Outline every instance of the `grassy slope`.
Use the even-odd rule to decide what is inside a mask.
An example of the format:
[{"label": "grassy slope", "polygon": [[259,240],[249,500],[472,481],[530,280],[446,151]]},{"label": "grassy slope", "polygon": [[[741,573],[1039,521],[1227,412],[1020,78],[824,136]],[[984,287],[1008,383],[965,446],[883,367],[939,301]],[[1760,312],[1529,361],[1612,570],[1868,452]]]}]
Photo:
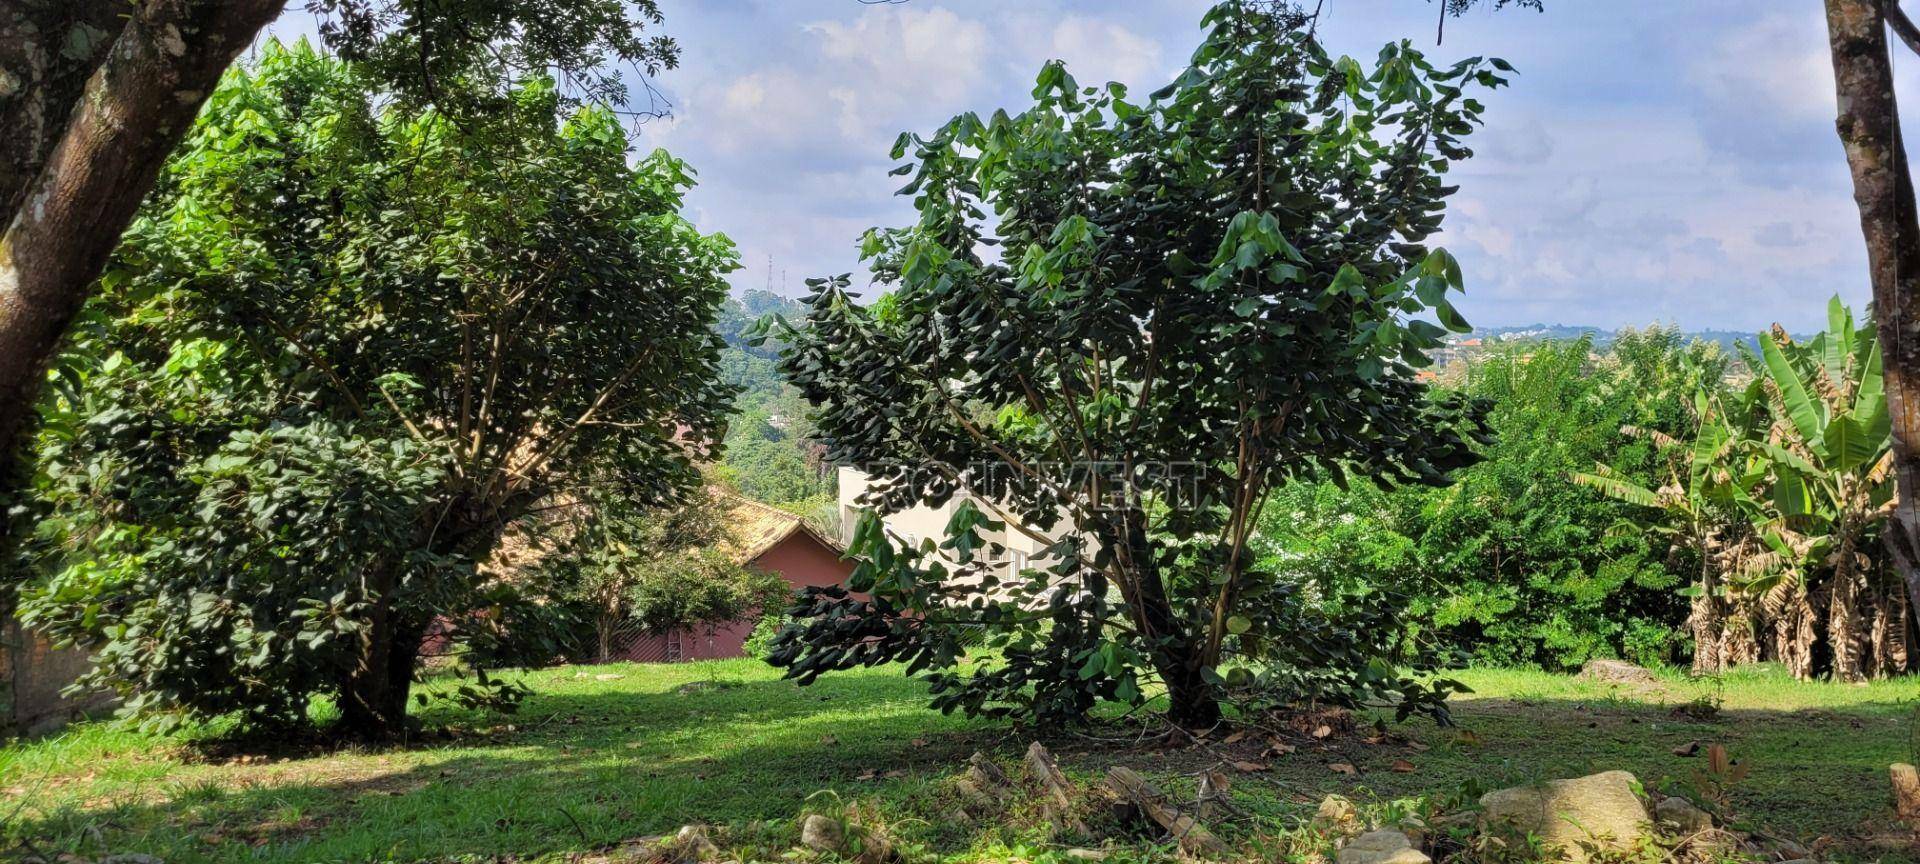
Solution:
[{"label": "grassy slope", "polygon": [[[799,689],[755,662],[561,668],[530,675],[536,694],[516,717],[499,720],[439,705],[426,710],[427,724],[458,730],[454,737],[403,750],[210,759],[183,739],[147,736],[104,723],[81,724],[57,737],[0,748],[0,801],[6,841],[27,838],[48,851],[148,851],[172,861],[345,860],[561,855],[698,822],[729,824],[791,819],[811,793],[830,788],[851,801],[874,799],[884,813],[929,820],[905,831],[939,850],[982,853],[1004,838],[977,838],[939,819],[947,795],[941,781],[976,748],[1015,757],[1026,741],[1005,725],[946,717],[923,709],[923,688],[888,669],[848,673]],[[1795,683],[1768,673],[1743,673],[1723,682],[1724,712],[1715,723],[1674,719],[1668,708],[1717,689],[1673,677],[1652,688],[1614,688],[1537,673],[1475,670],[1459,676],[1479,692],[1456,703],[1457,718],[1478,742],[1419,721],[1397,730],[1429,749],[1336,737],[1325,749],[1309,744],[1235,787],[1258,810],[1282,819],[1309,814],[1316,796],[1337,791],[1368,801],[1626,767],[1651,785],[1681,784],[1699,762],[1668,752],[1688,740],[1721,741],[1754,772],[1733,794],[1735,809],[1782,835],[1836,838],[1842,857],[1879,857],[1860,838],[1889,829],[1885,765],[1908,756],[1910,704],[1920,697],[1920,680],[1852,686]],[[1114,749],[1071,738],[1055,742],[1067,771],[1091,780],[1105,764],[1121,760],[1182,786],[1180,775],[1214,760],[1202,749]],[[1332,761],[1359,766],[1358,778],[1330,771]],[[1416,764],[1411,774],[1387,770],[1397,758]]]}]

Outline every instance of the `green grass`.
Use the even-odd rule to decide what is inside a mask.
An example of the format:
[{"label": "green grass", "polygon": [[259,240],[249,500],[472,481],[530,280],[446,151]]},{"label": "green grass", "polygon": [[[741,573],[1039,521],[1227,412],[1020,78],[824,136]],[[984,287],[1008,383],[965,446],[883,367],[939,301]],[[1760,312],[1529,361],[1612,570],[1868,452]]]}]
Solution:
[{"label": "green grass", "polygon": [[[150,736],[107,722],[81,723],[54,737],[0,747],[0,830],[9,846],[23,840],[48,853],[151,852],[171,862],[542,858],[555,860],[695,822],[734,826],[734,836],[765,850],[791,842],[791,821],[821,789],[894,821],[902,838],[932,852],[977,860],[1019,857],[1027,835],[992,828],[966,829],[940,817],[953,800],[944,781],[978,748],[1013,760],[1030,737],[1006,724],[943,716],[924,708],[924,688],[890,668],[846,673],[800,689],[753,660],[665,666],[565,667],[527,675],[535,694],[513,717],[491,717],[436,703],[422,712],[426,725],[452,733],[408,748],[213,757],[189,736]],[[1363,733],[1310,741],[1236,784],[1235,794],[1276,823],[1305,817],[1319,797],[1333,791],[1372,803],[1625,767],[1651,786],[1682,791],[1703,759],[1674,756],[1670,749],[1691,740],[1724,743],[1753,773],[1730,794],[1733,810],[1775,834],[1830,842],[1830,857],[1883,858],[1872,839],[1893,831],[1885,766],[1909,758],[1910,722],[1920,680],[1852,686],[1792,682],[1772,670],[1742,671],[1717,686],[1669,675],[1658,686],[1614,687],[1533,672],[1474,670],[1458,676],[1478,691],[1455,702],[1456,719],[1471,737],[1420,720],[1390,730],[1407,740],[1367,744]],[[1125,762],[1180,789],[1191,788],[1184,775],[1215,763],[1218,748],[1121,747],[1068,736],[1051,742],[1069,773],[1091,781],[1109,764]],[[1721,699],[1721,714],[1711,722],[1671,716],[1671,707],[1703,696]],[[1223,749],[1234,758],[1253,757],[1251,739]],[[1357,765],[1358,777],[1335,773],[1328,763]],[[1389,770],[1401,758],[1414,764],[1412,773]]]}]

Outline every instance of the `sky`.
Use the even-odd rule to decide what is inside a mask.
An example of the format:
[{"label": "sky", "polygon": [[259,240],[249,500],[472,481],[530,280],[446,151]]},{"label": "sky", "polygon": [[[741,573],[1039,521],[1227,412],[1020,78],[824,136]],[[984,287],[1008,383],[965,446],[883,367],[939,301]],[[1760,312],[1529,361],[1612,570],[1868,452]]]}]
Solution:
[{"label": "sky", "polygon": [[[1834,293],[1860,308],[1868,297],[1864,251],[1842,150],[1833,131],[1834,92],[1819,4],[1802,0],[1546,0],[1546,12],[1483,9],[1447,22],[1444,43],[1434,45],[1436,10],[1428,0],[1325,0],[1321,33],[1330,51],[1369,62],[1384,42],[1407,38],[1437,62],[1477,55],[1504,57],[1519,70],[1510,87],[1485,95],[1485,125],[1468,139],[1477,154],[1452,172],[1458,185],[1437,241],[1461,259],[1468,289],[1458,308],[1476,325],[1577,324],[1606,328],[1664,322],[1690,329],[1761,329],[1777,321],[1796,331],[1818,329]],[[634,142],[641,152],[664,146],[700,172],[688,213],[703,230],[724,232],[739,245],[744,265],[733,285],[799,295],[803,278],[850,272],[864,285],[856,240],[867,227],[909,224],[910,201],[895,195],[888,150],[901,131],[930,132],[956,112],[1022,108],[1042,63],[1059,58],[1082,84],[1118,79],[1141,95],[1171,81],[1198,42],[1205,0],[660,0],[668,32],[683,48],[682,64],[653,82],[670,103],[671,117],[636,125]],[[1909,105],[1920,103],[1920,56],[1896,55],[1898,89]],[[312,31],[304,13],[293,10],[271,31],[284,37]]]}]

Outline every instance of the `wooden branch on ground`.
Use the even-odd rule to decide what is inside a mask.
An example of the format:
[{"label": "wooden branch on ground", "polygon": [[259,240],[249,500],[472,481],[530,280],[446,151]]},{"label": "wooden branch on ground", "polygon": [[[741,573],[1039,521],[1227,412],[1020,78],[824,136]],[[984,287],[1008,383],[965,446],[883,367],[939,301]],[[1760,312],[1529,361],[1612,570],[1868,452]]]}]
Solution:
[{"label": "wooden branch on ground", "polygon": [[1074,814],[1074,800],[1069,783],[1048,750],[1037,741],[1031,744],[1026,756],[1026,762],[1030,773],[1043,787],[1050,798],[1048,809],[1055,823],[1085,836],[1090,833],[1085,823]]},{"label": "wooden branch on ground", "polygon": [[968,806],[973,807],[982,817],[993,815],[1003,808],[1013,789],[1012,781],[999,766],[983,753],[976,751],[969,759],[969,768],[965,775],[955,781],[955,787],[966,801]]},{"label": "wooden branch on ground", "polygon": [[998,797],[1003,797],[1013,788],[1013,781],[996,763],[982,752],[976,751],[969,759],[969,769],[967,775],[977,786],[994,792]]},{"label": "wooden branch on ground", "polygon": [[1135,804],[1141,811],[1171,834],[1182,848],[1190,854],[1223,857],[1228,853],[1227,847],[1196,820],[1171,804],[1166,795],[1135,772],[1123,766],[1110,768],[1107,779],[1108,785],[1119,795]]}]

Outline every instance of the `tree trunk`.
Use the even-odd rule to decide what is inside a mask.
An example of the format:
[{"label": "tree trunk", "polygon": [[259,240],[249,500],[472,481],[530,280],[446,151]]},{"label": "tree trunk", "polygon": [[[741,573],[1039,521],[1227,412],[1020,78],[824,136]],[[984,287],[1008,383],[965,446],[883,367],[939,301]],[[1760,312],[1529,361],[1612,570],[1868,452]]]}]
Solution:
[{"label": "tree trunk", "polygon": [[1899,502],[1885,534],[1911,607],[1920,609],[1920,558],[1914,554],[1920,539],[1920,451],[1920,304],[1914,293],[1920,276],[1920,220],[1916,216],[1915,193],[1901,138],[1882,0],[1825,0],[1830,52],[1835,72],[1838,110],[1836,128],[1845,150],[1867,250],[1874,311],[1883,359],[1884,381],[1892,422],[1892,444]]},{"label": "tree trunk", "polygon": [[1863,680],[1860,644],[1862,635],[1858,578],[1849,566],[1838,567],[1832,577],[1827,612],[1827,640],[1832,657],[1831,664],[1832,678],[1837,681],[1851,682]]},{"label": "tree trunk", "polygon": [[597,617],[597,662],[604,664],[612,661],[612,645],[614,629],[618,622],[617,612],[603,609]]},{"label": "tree trunk", "polygon": [[342,716],[337,731],[347,737],[364,741],[385,741],[403,737],[407,730],[407,711],[414,668],[427,627],[409,622],[396,626],[390,623],[380,636],[380,628],[374,628],[362,652],[361,665],[349,674],[341,699]]},{"label": "tree trunk", "polygon": [[1222,717],[1215,688],[1203,675],[1203,646],[1176,616],[1154,562],[1153,551],[1144,531],[1145,518],[1129,519],[1126,540],[1137,586],[1135,596],[1128,599],[1140,607],[1147,632],[1141,634],[1159,644],[1150,654],[1155,669],[1167,691],[1169,702],[1168,719],[1187,729],[1214,727]]},{"label": "tree trunk", "polygon": [[0,224],[9,223],[24,197],[27,186],[35,179],[64,132],[66,124],[88,81],[125,25],[130,0],[15,0],[0,16],[0,128],[8,131],[0,140]]},{"label": "tree trunk", "polygon": [[[285,0],[164,0],[106,4],[114,18],[125,17],[109,49],[93,44],[94,20],[96,1],[69,4],[61,0],[29,0],[23,9],[9,3],[1,25],[0,63],[19,64],[28,74],[2,69],[0,119],[18,121],[29,114],[60,132],[31,178],[17,165],[0,175],[0,193],[10,213],[0,244],[0,460],[12,460],[28,424],[46,365],[171,151],[186,133],[204,100],[232,60],[285,5]],[[0,154],[29,159],[51,137],[34,133],[24,142],[13,139],[20,128],[32,133],[37,126],[7,126]],[[63,51],[77,32],[76,53],[98,63],[85,77],[84,90],[75,90],[72,79],[83,71],[72,56],[55,65],[48,58]],[[65,33],[43,33],[31,19],[37,14],[67,23]],[[67,11],[46,14],[48,3]]]},{"label": "tree trunk", "polygon": [[400,575],[395,564],[379,565],[365,576],[371,610],[361,634],[361,648],[355,666],[348,670],[340,686],[339,701],[342,714],[337,731],[344,736],[366,741],[390,740],[404,734],[407,703],[417,651],[426,628],[423,624],[406,620],[403,612],[395,608],[395,595]]},{"label": "tree trunk", "polygon": [[1711,570],[1703,564],[1698,586],[1700,593],[1692,599],[1688,623],[1694,639],[1694,652],[1691,669],[1695,676],[1718,674],[1725,666],[1721,648],[1723,621],[1718,609],[1718,600],[1714,595],[1715,587]]}]

